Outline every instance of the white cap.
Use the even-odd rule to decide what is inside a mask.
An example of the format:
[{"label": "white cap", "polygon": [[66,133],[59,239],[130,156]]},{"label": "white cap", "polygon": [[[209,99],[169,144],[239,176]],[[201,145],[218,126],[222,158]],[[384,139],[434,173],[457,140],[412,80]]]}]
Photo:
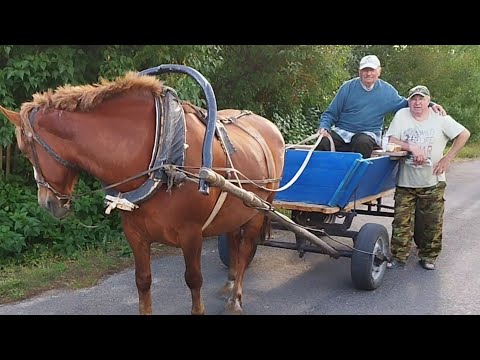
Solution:
[{"label": "white cap", "polygon": [[376,69],[380,68],[380,62],[377,56],[373,55],[367,55],[361,59],[359,67],[360,70],[366,68],[371,68]]}]

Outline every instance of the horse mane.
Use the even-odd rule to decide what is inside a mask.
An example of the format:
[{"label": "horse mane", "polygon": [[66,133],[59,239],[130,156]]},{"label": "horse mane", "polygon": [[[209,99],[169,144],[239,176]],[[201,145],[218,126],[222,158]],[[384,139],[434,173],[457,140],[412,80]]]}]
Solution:
[{"label": "horse mane", "polygon": [[29,112],[34,108],[44,106],[48,109],[53,109],[71,111],[77,111],[86,112],[91,110],[106,100],[130,91],[146,91],[151,92],[154,96],[158,96],[162,93],[163,83],[153,76],[140,76],[138,72],[130,71],[112,81],[101,79],[99,83],[92,85],[84,85],[78,86],[66,85],[58,87],[55,91],[50,89],[45,92],[37,93],[33,94],[33,101],[23,103],[20,112],[22,118],[26,118]]}]

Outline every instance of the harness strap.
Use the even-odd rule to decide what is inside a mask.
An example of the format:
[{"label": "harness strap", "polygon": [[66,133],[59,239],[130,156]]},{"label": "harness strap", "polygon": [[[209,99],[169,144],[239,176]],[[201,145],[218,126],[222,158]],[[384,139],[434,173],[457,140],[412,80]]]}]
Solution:
[{"label": "harness strap", "polygon": [[209,217],[206,221],[202,227],[202,231],[206,229],[217,215],[224,203],[228,194],[227,192],[222,190],[222,191]]},{"label": "harness strap", "polygon": [[40,164],[38,156],[33,140],[42,146],[48,154],[63,166],[73,169],[78,169],[77,166],[65,160],[57,153],[36,134],[33,128],[33,121],[38,110],[38,106],[31,111],[27,119],[23,118],[21,119],[22,123],[21,131],[27,136],[31,149],[33,159],[33,165],[35,173],[35,180],[37,185],[48,189],[60,200],[69,200],[62,207],[68,208],[73,197],[70,195],[64,195],[51,186],[46,180],[40,167]]},{"label": "harness strap", "polygon": [[274,171],[275,165],[272,154],[269,148],[264,139],[256,129],[239,124],[237,120],[242,116],[249,115],[253,113],[249,111],[243,111],[240,115],[234,118],[229,118],[231,122],[248,134],[257,141],[257,142],[261,147],[263,151],[266,161],[268,176],[270,179],[275,175]]}]

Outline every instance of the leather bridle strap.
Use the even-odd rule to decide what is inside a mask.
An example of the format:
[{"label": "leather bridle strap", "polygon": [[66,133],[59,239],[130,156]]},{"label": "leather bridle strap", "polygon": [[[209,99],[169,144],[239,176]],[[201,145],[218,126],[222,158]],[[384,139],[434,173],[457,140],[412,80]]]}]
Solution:
[{"label": "leather bridle strap", "polygon": [[52,187],[45,179],[41,170],[37,152],[35,148],[34,143],[32,139],[44,148],[49,155],[62,165],[68,168],[73,169],[79,169],[76,165],[71,163],[64,159],[57,153],[41,138],[35,133],[33,129],[33,125],[38,108],[34,108],[30,113],[28,118],[28,122],[25,121],[23,122],[26,128],[22,130],[29,140],[30,145],[32,154],[33,166],[36,173],[35,180],[38,185],[46,188],[53,192],[56,197],[60,200],[72,200],[73,197],[70,195],[66,195],[61,193]]}]

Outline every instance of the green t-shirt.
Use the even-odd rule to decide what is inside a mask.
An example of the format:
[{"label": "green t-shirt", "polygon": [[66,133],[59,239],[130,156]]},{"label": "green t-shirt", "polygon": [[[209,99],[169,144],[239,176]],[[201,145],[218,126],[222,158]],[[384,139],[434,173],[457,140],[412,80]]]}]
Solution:
[{"label": "green t-shirt", "polygon": [[448,141],[458,136],[465,128],[465,127],[457,122],[450,116],[441,116],[429,108],[429,117],[423,121],[416,120],[411,114],[409,108],[405,108],[398,111],[395,115],[387,132],[387,136],[392,136],[404,142],[416,144],[425,150],[427,160],[426,164],[419,166],[414,165],[412,155],[409,153],[404,161],[400,164],[398,186],[407,187],[418,188],[434,186],[440,181],[446,181],[445,172],[438,176],[433,175],[433,168],[443,156],[446,145]]}]

